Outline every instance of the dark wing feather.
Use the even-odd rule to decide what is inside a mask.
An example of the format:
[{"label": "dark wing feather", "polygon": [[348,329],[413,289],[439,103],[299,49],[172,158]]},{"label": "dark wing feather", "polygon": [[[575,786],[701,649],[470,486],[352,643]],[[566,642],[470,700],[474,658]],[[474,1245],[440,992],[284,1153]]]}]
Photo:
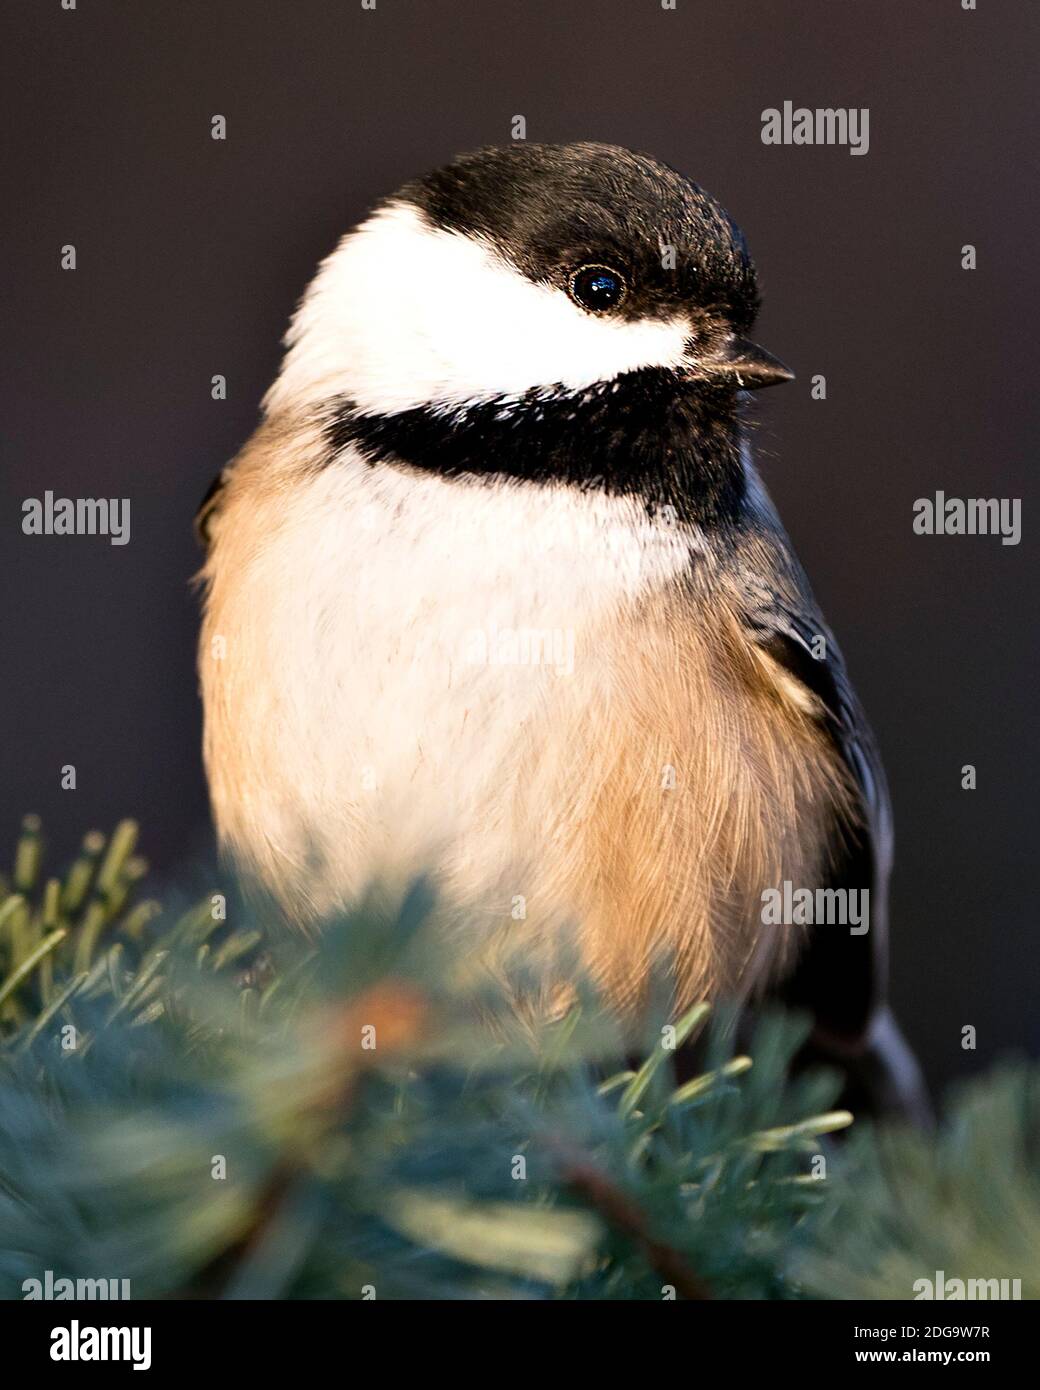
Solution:
[{"label": "dark wing feather", "polygon": [[888,884],[892,853],[892,826],[887,784],[873,736],[847,674],[841,652],[819,612],[805,576],[760,481],[752,475],[746,525],[734,536],[731,562],[741,584],[747,635],[817,698],[821,725],[849,774],[858,799],[858,827],[848,827],[835,818],[826,887],[870,890],[870,931],[860,936],[820,923],[811,928],[791,975],[774,992],[784,1003],[809,1011],[816,1021],[811,1046],[815,1055],[843,1061],[854,1078],[852,1094],[878,1109],[895,1109],[919,1119],[927,1118],[928,1106],[914,1059],[898,1031],[887,1006],[888,964]]},{"label": "dark wing feather", "polygon": [[[811,929],[794,971],[782,990],[789,1003],[813,1009],[818,1032],[830,1034],[836,1044],[854,1046],[865,1036],[875,1011],[885,1003],[887,971],[887,903],[892,834],[887,789],[881,764],[867,723],[848,681],[839,650],[820,619],[809,625],[803,612],[791,612],[777,595],[769,612],[759,611],[748,625],[757,643],[780,665],[814,694],[819,704],[821,722],[857,793],[857,827],[834,823],[827,876],[821,887],[869,891],[870,931],[858,936],[820,924]],[[822,636],[826,652],[818,658],[813,654],[813,641]]]},{"label": "dark wing feather", "polygon": [[210,485],[197,510],[194,520],[195,535],[200,545],[207,548],[211,541],[211,529],[212,523],[219,511],[227,481],[227,468],[224,468]]}]

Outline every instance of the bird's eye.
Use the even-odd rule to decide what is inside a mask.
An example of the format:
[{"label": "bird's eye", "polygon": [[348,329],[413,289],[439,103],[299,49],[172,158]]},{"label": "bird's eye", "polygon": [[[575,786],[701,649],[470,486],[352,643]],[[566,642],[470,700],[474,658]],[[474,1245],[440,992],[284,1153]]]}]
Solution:
[{"label": "bird's eye", "polygon": [[580,268],[571,275],[568,286],[570,295],[580,307],[594,313],[602,313],[614,308],[621,302],[626,292],[626,286],[623,278],[617,271],[602,265],[589,265]]}]

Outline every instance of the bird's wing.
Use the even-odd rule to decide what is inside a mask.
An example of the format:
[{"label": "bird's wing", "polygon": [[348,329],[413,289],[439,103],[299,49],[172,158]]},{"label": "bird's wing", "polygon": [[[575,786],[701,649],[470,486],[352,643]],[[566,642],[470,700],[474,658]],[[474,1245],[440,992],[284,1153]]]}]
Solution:
[{"label": "bird's wing", "polygon": [[212,538],[211,531],[212,524],[219,512],[227,482],[228,470],[226,466],[212,482],[198,507],[194,520],[194,529],[197,540],[204,547],[208,548]]},{"label": "bird's wing", "polygon": [[782,992],[790,1002],[811,1008],[820,1029],[851,1045],[862,1037],[876,1008],[884,1002],[887,970],[887,897],[892,835],[887,786],[871,732],[849,681],[840,649],[820,614],[807,581],[764,489],[755,477],[750,484],[748,526],[736,535],[731,563],[739,584],[746,635],[814,696],[821,726],[846,769],[857,800],[855,828],[834,821],[828,881],[818,886],[870,891],[870,930],[859,936],[819,924],[811,930],[794,972]]},{"label": "bird's wing", "polygon": [[812,927],[791,975],[775,991],[784,1003],[810,1011],[815,1020],[814,1043],[821,1054],[842,1059],[860,1058],[861,1084],[875,1102],[922,1118],[928,1111],[916,1065],[896,1029],[887,1006],[888,940],[888,884],[892,854],[892,823],[886,779],[873,736],[848,677],[840,649],[823,620],[806,579],[771,502],[756,475],[750,479],[748,525],[735,535],[730,561],[740,589],[746,635],[816,697],[819,723],[848,773],[856,798],[857,826],[844,825],[835,816],[827,880],[820,887],[869,890],[869,931],[859,936],[822,923]]}]

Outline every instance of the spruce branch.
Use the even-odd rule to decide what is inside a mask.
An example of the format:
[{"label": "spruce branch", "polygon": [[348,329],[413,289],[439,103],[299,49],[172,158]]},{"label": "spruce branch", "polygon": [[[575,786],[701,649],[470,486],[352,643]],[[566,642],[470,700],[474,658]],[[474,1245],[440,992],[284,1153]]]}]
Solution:
[{"label": "spruce branch", "polygon": [[[664,1285],[683,1298],[910,1297],[920,1275],[1021,1278],[1027,1297],[1040,1292],[1039,1072],[1016,1069],[969,1088],[938,1139],[859,1125],[840,1151],[829,1140],[852,1116],[833,1108],[838,1080],[823,1073],[787,1079],[806,1024],[781,1017],[765,1020],[744,1055],[733,1056],[727,1032],[703,1004],[649,1036],[642,1063],[629,1067],[618,1031],[585,981],[569,1014],[551,1023],[515,1013],[516,982],[489,980],[431,927],[431,892],[421,881],[399,904],[376,892],[311,942],[286,934],[278,922],[221,893],[172,914],[140,895],[145,874],[130,821],[108,838],[92,832],[66,874],[45,876],[42,826],[28,817],[0,901],[0,1296],[21,1297],[22,1282],[50,1269],[66,1277],[128,1277],[135,1297],[661,1298]],[[671,1048],[701,1030],[709,1057],[703,1074],[677,1085]]]}]

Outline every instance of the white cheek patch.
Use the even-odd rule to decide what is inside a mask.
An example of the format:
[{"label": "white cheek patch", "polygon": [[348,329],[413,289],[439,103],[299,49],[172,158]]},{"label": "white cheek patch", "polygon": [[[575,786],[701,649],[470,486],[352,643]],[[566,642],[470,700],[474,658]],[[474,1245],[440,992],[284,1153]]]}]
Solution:
[{"label": "white cheek patch", "polygon": [[630,322],[583,312],[561,289],[532,283],[485,244],[462,235],[432,228],[415,208],[401,204],[380,211],[347,237],[322,264],[293,321],[286,342],[289,349],[281,373],[266,397],[267,409],[313,404],[338,393],[350,397],[363,412],[389,413],[421,405],[451,405],[499,396],[515,397],[532,388],[557,385],[576,390],[642,367],[679,367],[690,328],[684,318]]}]

